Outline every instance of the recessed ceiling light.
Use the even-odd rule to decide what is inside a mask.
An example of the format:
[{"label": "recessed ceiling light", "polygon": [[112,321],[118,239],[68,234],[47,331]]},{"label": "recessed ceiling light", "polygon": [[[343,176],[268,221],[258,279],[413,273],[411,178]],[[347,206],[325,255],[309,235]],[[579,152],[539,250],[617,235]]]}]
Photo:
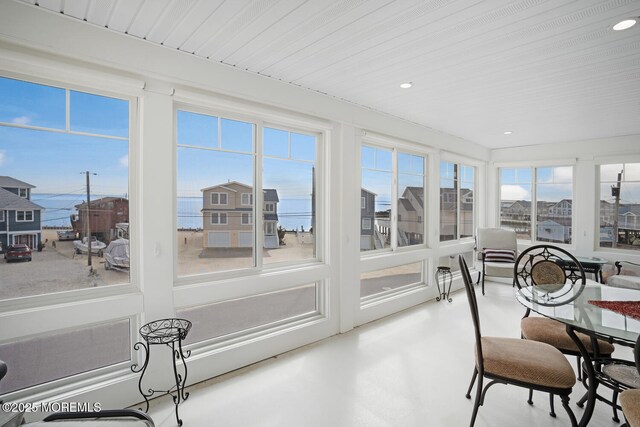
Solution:
[{"label": "recessed ceiling light", "polygon": [[612,27],[614,31],[620,31],[628,29],[634,26],[637,22],[637,18],[629,18],[631,19],[626,19],[619,22]]},{"label": "recessed ceiling light", "polygon": [[400,83],[400,87],[404,89],[411,88],[413,84],[410,82],[406,82],[401,84]]},{"label": "recessed ceiling light", "polygon": [[512,131],[506,131],[505,130],[504,135],[510,135],[514,132]]}]

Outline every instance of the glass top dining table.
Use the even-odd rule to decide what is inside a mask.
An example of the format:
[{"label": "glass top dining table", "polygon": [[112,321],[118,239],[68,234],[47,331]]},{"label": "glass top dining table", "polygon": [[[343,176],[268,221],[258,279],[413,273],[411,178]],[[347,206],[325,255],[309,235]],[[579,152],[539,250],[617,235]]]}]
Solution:
[{"label": "glass top dining table", "polygon": [[640,301],[640,290],[610,287],[587,279],[586,286],[578,297],[564,305],[554,306],[545,306],[543,300],[537,301],[533,298],[526,299],[524,291],[516,290],[516,298],[522,305],[543,316],[557,320],[583,332],[592,333],[610,338],[623,344],[628,343],[633,346],[640,333],[640,321],[633,318],[589,303],[589,301]]},{"label": "glass top dining table", "polygon": [[542,293],[537,299],[537,294],[529,289],[516,289],[515,294],[517,300],[524,306],[541,315],[561,322],[567,325],[567,331],[577,345],[586,363],[588,400],[581,419],[578,425],[582,427],[587,426],[590,420],[596,400],[595,395],[598,384],[596,380],[590,356],[584,346],[575,335],[576,331],[595,337],[603,338],[622,345],[633,347],[640,334],[640,321],[631,317],[590,303],[590,301],[636,301],[640,304],[640,290],[609,287],[588,279],[584,288],[574,300],[570,299],[578,293],[579,286],[572,289],[573,295],[569,292],[566,304],[550,306],[546,304]]}]

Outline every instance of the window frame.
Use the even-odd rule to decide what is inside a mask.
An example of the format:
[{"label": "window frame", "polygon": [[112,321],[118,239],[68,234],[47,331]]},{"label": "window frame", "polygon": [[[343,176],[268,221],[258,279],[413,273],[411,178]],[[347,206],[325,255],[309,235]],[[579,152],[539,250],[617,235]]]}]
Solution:
[{"label": "window frame", "polygon": [[4,222],[5,220],[5,210],[1,209],[3,210],[0,210],[0,222]]},{"label": "window frame", "polygon": [[[122,378],[130,369],[131,361],[140,360],[133,347],[140,323],[140,314],[143,310],[143,299],[140,287],[140,213],[137,202],[129,206],[130,240],[130,260],[129,281],[123,284],[77,289],[26,296],[21,298],[0,300],[0,311],[3,315],[7,334],[3,338],[3,342],[9,342],[24,337],[48,334],[128,319],[130,327],[130,343],[131,357],[129,361],[87,371],[5,394],[4,400],[17,401],[37,395],[44,399],[50,398],[57,399],[61,393],[77,393],[79,383],[89,387],[99,387]],[[139,187],[141,170],[138,166],[140,125],[138,108],[143,82],[104,72],[79,68],[69,74],[68,63],[61,67],[57,64],[47,62],[45,67],[33,64],[46,64],[37,57],[34,63],[19,62],[21,67],[6,65],[0,72],[0,77],[57,88],[65,91],[67,95],[66,110],[66,129],[46,128],[24,124],[10,124],[11,127],[37,131],[47,131],[55,133],[124,140],[128,141],[128,154],[129,166],[127,180],[129,200],[141,201]],[[69,126],[69,95],[71,91],[79,92],[123,100],[128,103],[128,135],[123,138],[71,130]],[[4,219],[9,222],[9,210]]]},{"label": "window frame", "polygon": [[[250,212],[241,212],[241,225],[253,225],[253,214]],[[245,220],[245,215],[247,218],[246,223]]]},{"label": "window frame", "polygon": [[[252,224],[256,235],[256,248],[262,248],[264,236],[264,213],[277,213],[275,202],[271,212],[260,210],[265,204],[262,183],[262,158],[280,158],[262,154],[262,132],[265,127],[303,134],[316,136],[316,158],[315,162],[316,178],[315,245],[316,243],[315,257],[309,259],[277,262],[264,264],[261,250],[254,250],[254,265],[250,267],[202,273],[177,274],[178,254],[174,249],[174,289],[179,289],[181,285],[206,282],[223,278],[238,278],[251,277],[266,271],[285,271],[303,266],[324,265],[327,257],[327,215],[325,211],[328,205],[326,197],[328,185],[326,166],[328,158],[328,146],[334,126],[330,122],[297,117],[294,113],[289,114],[241,102],[223,101],[217,98],[181,91],[179,95],[174,96],[174,120],[176,124],[178,111],[199,114],[252,123],[254,127],[255,135],[254,152],[249,154],[253,155],[254,169],[253,185],[254,189],[254,212]],[[202,148],[184,144],[178,144],[176,128],[174,125],[174,155],[180,147]],[[174,221],[177,217],[176,195],[174,192]],[[177,168],[174,177],[174,188],[177,188]],[[316,281],[321,282],[326,277],[318,277]],[[230,152],[221,148],[214,151]],[[276,227],[273,235],[277,235]],[[175,232],[177,237],[177,226]]]},{"label": "window frame", "polygon": [[[241,205],[244,206],[252,206],[253,204],[253,193],[241,193]],[[248,200],[249,201],[245,202],[245,195]]]},{"label": "window frame", "polygon": [[[18,189],[19,195],[18,193],[19,197],[24,198],[28,198],[28,189],[26,188],[20,188]],[[24,190],[24,194],[23,196],[23,192]]]},{"label": "window frame", "polygon": [[[398,153],[423,157],[423,189],[424,217],[428,211],[427,207],[430,201],[428,197],[429,191],[429,165],[434,152],[427,147],[420,146],[412,142],[384,136],[369,132],[363,132],[363,137],[359,145],[357,158],[360,172],[358,176],[358,190],[362,189],[362,146],[391,151],[391,198],[392,202],[390,224],[391,246],[381,249],[359,250],[360,260],[385,254],[394,255],[428,248],[429,238],[429,231],[426,220],[422,222],[423,243],[405,246],[398,246],[398,201],[399,197],[398,184]],[[374,205],[374,218],[371,222],[371,229],[375,229],[375,203]],[[360,213],[357,227],[362,227],[362,214]]]},{"label": "window frame", "polygon": [[[211,203],[209,204],[216,206],[228,206],[228,193],[224,192],[212,192],[211,194],[210,192],[211,201],[210,199]],[[221,203],[222,196],[224,196],[225,202],[226,203]],[[217,196],[217,202],[214,203],[214,195]]]},{"label": "window frame", "polygon": [[[34,222],[35,220],[34,210],[16,210],[15,213],[15,222]],[[22,213],[23,219],[18,219],[19,213]],[[31,219],[27,219],[27,213],[30,213]]]},{"label": "window frame", "polygon": [[[438,177],[437,175],[438,192],[440,193],[442,188],[441,179],[441,168],[442,162],[450,163],[457,167],[457,175],[456,179],[458,183],[456,197],[456,235],[454,239],[446,240],[440,240],[440,234],[441,220],[440,216],[442,199],[438,198],[438,239],[439,245],[444,246],[466,242],[473,240],[478,222],[479,209],[478,198],[478,184],[480,172],[480,166],[477,161],[457,156],[443,156],[439,159],[438,166]],[[472,227],[471,225],[472,232],[470,236],[460,237],[463,226],[463,216],[459,213],[461,212],[462,196],[462,167],[472,168],[474,173],[473,178],[473,186],[472,190],[473,194]],[[453,195],[452,193],[445,194],[447,203],[451,203]]]},{"label": "window frame", "polygon": [[[498,163],[494,164],[496,176],[496,192],[497,196],[496,221],[497,226],[501,228],[501,185],[501,169],[506,168],[511,168],[522,169],[527,168],[531,170],[531,220],[531,230],[530,239],[517,239],[519,243],[536,244],[548,243],[565,247],[574,247],[576,243],[574,237],[573,229],[576,223],[575,209],[572,209],[576,202],[576,159],[560,159],[553,161],[515,162]],[[537,170],[547,168],[555,168],[558,167],[572,167],[572,180],[571,184],[572,192],[571,225],[569,232],[571,239],[571,243],[567,243],[540,241],[536,240],[536,232],[538,211],[537,206]]]},{"label": "window frame", "polygon": [[[616,156],[606,156],[595,158],[595,181],[596,193],[594,201],[594,211],[595,215],[594,232],[594,239],[593,243],[595,252],[609,252],[623,255],[634,255],[640,252],[625,248],[600,246],[600,233],[600,200],[602,199],[601,188],[602,183],[601,170],[601,166],[616,164],[636,164],[640,163],[640,155],[629,155],[624,157]],[[630,182],[640,182],[639,180]],[[625,182],[624,178],[622,182]]]},{"label": "window frame", "polygon": [[[211,212],[210,215],[210,225],[228,225],[228,217],[227,212]],[[214,221],[214,216],[215,214],[216,222],[214,222]],[[224,216],[224,222],[222,222],[223,214]]]}]

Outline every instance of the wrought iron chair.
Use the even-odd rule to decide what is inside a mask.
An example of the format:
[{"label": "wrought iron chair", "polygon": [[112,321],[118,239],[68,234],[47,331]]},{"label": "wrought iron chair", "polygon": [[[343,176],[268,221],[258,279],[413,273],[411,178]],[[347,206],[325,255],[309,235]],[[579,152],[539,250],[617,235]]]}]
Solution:
[{"label": "wrought iron chair", "polygon": [[[535,287],[552,287],[569,281],[572,285],[583,286],[586,282],[585,274],[579,263],[570,253],[561,248],[551,245],[535,245],[522,252],[516,261],[514,269],[514,280],[519,289],[530,286]],[[530,309],[527,309],[521,321],[521,338],[541,342],[554,346],[564,354],[577,357],[578,380],[581,380],[581,356],[577,346],[566,332],[566,326],[558,321],[543,317],[530,317]],[[598,355],[610,356],[615,349],[613,345],[603,340],[597,340]],[[594,353],[591,338],[584,334],[576,333],[592,357]],[[550,395],[550,416],[555,417],[555,413],[553,395]],[[534,391],[530,390],[529,403],[533,403],[532,396]],[[562,305],[552,301],[551,304]],[[558,293],[564,293],[560,289]]]},{"label": "wrought iron chair", "polygon": [[[625,427],[640,427],[640,389],[627,389],[620,394],[620,399],[622,410],[626,419]],[[640,374],[640,336],[636,342],[634,350],[635,366],[638,373]]]},{"label": "wrought iron chair", "polygon": [[[596,357],[592,360],[594,364],[596,379],[599,385],[603,385],[614,392],[610,401],[598,393],[596,395],[597,399],[610,405],[613,411],[613,421],[620,422],[617,412],[620,408],[628,417],[637,412],[640,413],[640,402],[636,402],[636,407],[629,400],[629,396],[638,396],[636,389],[640,391],[640,337],[636,342],[634,349],[634,361],[619,359],[608,357]],[[618,404],[618,397],[630,390],[625,399],[627,402],[627,411],[625,412],[623,403]],[[577,403],[581,408],[587,399],[587,393]],[[630,426],[635,426],[632,422]]]},{"label": "wrought iron chair", "polygon": [[482,270],[480,278],[482,286],[482,294],[485,295],[485,276],[492,276],[512,278],[514,263],[517,253],[517,240],[516,231],[497,228],[477,228],[476,244],[477,256],[482,264]]},{"label": "wrought iron chair", "polygon": [[[459,262],[469,304],[474,327],[476,344],[476,360],[472,379],[466,395],[468,399],[476,379],[478,380],[474,405],[470,426],[474,426],[479,407],[483,405],[488,388],[497,383],[508,384],[559,395],[570,420],[572,426],[577,426],[577,421],[569,405],[569,396],[576,381],[575,374],[569,363],[559,350],[547,344],[538,342],[512,338],[490,337],[482,337],[480,330],[480,323],[477,300],[471,278],[464,258],[460,254]],[[483,387],[484,378],[488,379],[489,383]]]}]

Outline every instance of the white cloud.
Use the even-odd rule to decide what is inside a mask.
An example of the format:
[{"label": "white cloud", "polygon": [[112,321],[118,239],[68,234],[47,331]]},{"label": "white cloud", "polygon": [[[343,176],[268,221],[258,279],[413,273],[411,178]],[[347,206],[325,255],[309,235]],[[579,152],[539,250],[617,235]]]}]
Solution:
[{"label": "white cloud", "polygon": [[6,162],[7,158],[5,152],[1,150],[0,151],[0,165],[2,165]]},{"label": "white cloud", "polygon": [[530,200],[530,195],[529,191],[521,186],[517,185],[501,185],[501,200]]},{"label": "white cloud", "polygon": [[15,124],[22,125],[26,125],[30,122],[30,118],[26,116],[21,116],[13,119],[12,118],[12,123]]},{"label": "white cloud", "polygon": [[119,159],[119,163],[121,167],[127,167],[129,166],[129,162],[128,155],[125,155]]}]

